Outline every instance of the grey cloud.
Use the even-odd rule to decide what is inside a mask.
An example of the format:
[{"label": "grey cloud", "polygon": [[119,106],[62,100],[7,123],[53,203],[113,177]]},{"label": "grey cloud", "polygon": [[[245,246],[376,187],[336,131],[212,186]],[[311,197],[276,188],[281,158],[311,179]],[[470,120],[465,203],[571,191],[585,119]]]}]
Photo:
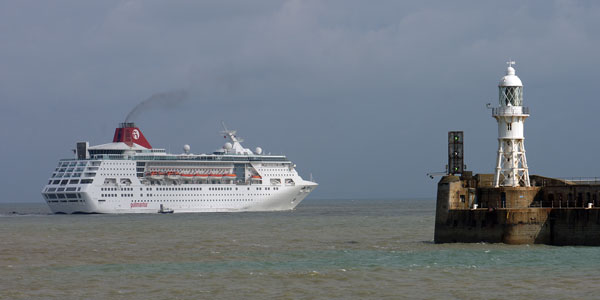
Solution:
[{"label": "grey cloud", "polygon": [[[135,118],[152,145],[168,147],[190,143],[197,152],[209,152],[223,141],[217,134],[222,119],[246,138],[249,147],[259,145],[269,151],[286,153],[297,165],[303,176],[312,172],[322,185],[313,196],[318,198],[434,196],[435,184],[423,174],[445,167],[445,135],[448,130],[465,130],[467,163],[472,170],[490,173],[494,162],[496,126],[484,104],[495,101],[497,82],[504,72],[507,58],[517,60],[517,73],[525,84],[525,102],[533,111],[526,125],[526,146],[531,172],[554,176],[596,175],[597,165],[592,159],[600,146],[593,138],[597,108],[595,81],[600,62],[596,58],[600,43],[596,30],[600,24],[600,5],[592,1],[505,1],[498,3],[455,1],[114,1],[91,2],[69,1],[46,3],[21,1],[0,3],[0,99],[10,109],[0,110],[0,138],[20,147],[1,146],[0,155],[15,159],[3,160],[2,188],[10,199],[40,200],[37,190],[21,192],[32,183],[12,178],[29,178],[41,186],[58,158],[66,156],[74,141],[86,139],[99,144],[110,139],[113,128],[139,100],[163,91],[187,90],[188,99],[169,111],[153,108]],[[557,151],[548,147],[557,136],[573,145]],[[36,163],[22,165],[34,156]],[[10,128],[21,122],[23,129]]]}]

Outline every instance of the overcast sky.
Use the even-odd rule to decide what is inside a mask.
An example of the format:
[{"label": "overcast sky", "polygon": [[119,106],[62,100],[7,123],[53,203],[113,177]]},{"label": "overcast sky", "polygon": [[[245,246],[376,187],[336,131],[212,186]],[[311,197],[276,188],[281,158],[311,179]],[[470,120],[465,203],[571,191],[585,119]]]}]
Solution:
[{"label": "overcast sky", "polygon": [[86,140],[95,145],[111,141],[114,129],[136,104],[158,93],[185,91],[190,97],[173,105],[153,107],[137,115],[134,120],[152,145],[179,153],[184,144],[190,144],[194,153],[210,153],[225,142],[219,132],[222,119],[247,141],[243,144],[252,149],[260,145],[266,152],[286,154],[306,179],[311,172],[320,186],[310,197],[314,199],[337,198],[388,198],[435,197],[437,180],[430,180],[425,173],[444,170],[447,160],[447,131],[464,129],[466,166],[476,173],[492,173],[497,145],[497,125],[485,103],[497,104],[497,85],[510,58],[517,62],[515,68],[524,85],[524,102],[532,111],[525,125],[525,144],[530,173],[557,177],[600,176],[600,160],[598,83],[600,66],[600,2],[592,1],[247,1],[72,1],[0,1],[0,109],[1,202],[43,201],[40,192],[59,159],[71,157],[76,141]]}]

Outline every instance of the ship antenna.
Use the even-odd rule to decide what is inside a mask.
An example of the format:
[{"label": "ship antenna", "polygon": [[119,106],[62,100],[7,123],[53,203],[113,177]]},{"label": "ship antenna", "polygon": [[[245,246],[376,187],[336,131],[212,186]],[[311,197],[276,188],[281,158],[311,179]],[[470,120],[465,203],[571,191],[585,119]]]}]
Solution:
[{"label": "ship antenna", "polygon": [[226,138],[228,135],[232,142],[243,142],[243,139],[235,137],[237,132],[236,130],[228,130],[223,120],[222,123],[221,121],[224,130],[220,133],[226,134],[225,135]]},{"label": "ship antenna", "polygon": [[222,125],[223,128],[226,133],[228,130],[226,126],[224,121],[221,121]]}]

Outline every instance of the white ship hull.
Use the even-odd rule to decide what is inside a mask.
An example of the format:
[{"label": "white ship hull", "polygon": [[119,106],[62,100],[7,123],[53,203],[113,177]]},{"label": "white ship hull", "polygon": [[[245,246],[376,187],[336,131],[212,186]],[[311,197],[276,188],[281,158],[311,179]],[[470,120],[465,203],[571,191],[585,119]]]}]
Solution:
[{"label": "white ship hull", "polygon": [[[91,192],[80,192],[80,198],[48,201],[49,206],[53,213],[63,213],[67,214],[80,213],[100,213],[113,214],[136,213],[158,213],[161,204],[177,213],[222,212],[267,211],[278,211],[293,210],[298,204],[304,200],[316,185],[311,182],[306,182],[306,184],[286,187],[282,187],[277,190],[264,190],[264,186],[256,185],[246,186],[224,185],[186,185],[186,188],[203,188],[203,194],[199,192],[192,197],[189,191],[165,191],[163,196],[155,192],[157,199],[147,200],[135,199],[131,197],[98,197],[103,193]],[[238,188],[238,190],[214,192],[205,190],[209,187],[214,188]],[[127,186],[135,190],[144,189],[147,186]],[[116,191],[119,196],[123,191]],[[261,190],[257,190],[260,186]]]}]

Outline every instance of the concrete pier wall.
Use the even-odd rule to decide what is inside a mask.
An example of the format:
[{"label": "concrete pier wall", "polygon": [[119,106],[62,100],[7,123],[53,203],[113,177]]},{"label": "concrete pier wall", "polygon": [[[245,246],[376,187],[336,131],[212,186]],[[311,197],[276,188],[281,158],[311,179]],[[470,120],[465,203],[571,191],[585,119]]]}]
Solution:
[{"label": "concrete pier wall", "polygon": [[[466,242],[480,242],[518,244],[532,244],[536,243],[556,245],[600,245],[600,209],[595,207],[594,196],[600,194],[600,185],[592,184],[579,185],[556,181],[547,180],[545,184],[540,180],[537,187],[506,187],[494,188],[486,184],[482,184],[482,179],[486,176],[477,176],[470,178],[460,178],[456,176],[444,176],[438,184],[438,189],[434,240],[437,243]],[[557,194],[567,195],[571,193],[571,200],[566,195],[559,204]],[[572,201],[570,207],[563,207],[564,201]],[[592,208],[588,208],[588,203],[592,203]],[[554,203],[560,206],[553,207]]]}]

